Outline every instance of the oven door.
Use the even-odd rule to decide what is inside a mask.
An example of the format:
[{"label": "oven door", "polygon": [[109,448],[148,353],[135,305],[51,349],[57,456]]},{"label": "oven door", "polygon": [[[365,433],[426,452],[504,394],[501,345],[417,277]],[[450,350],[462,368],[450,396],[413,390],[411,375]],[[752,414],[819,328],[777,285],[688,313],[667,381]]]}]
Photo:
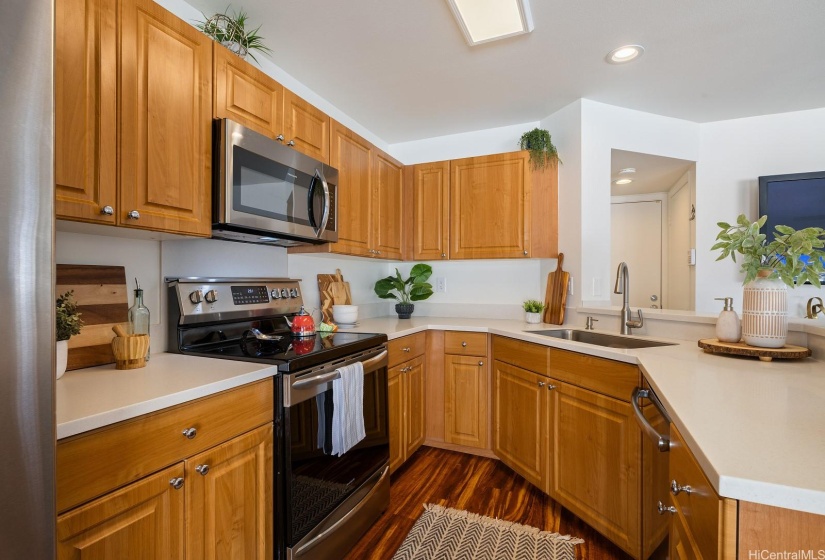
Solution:
[{"label": "oven door", "polygon": [[[339,558],[342,551],[351,547],[389,504],[389,432],[387,402],[387,352],[384,346],[304,372],[284,376],[284,436],[286,533],[287,558]],[[354,447],[339,457],[331,455],[332,381],[336,376],[335,368],[361,360],[365,369],[363,406],[366,437]]]}]

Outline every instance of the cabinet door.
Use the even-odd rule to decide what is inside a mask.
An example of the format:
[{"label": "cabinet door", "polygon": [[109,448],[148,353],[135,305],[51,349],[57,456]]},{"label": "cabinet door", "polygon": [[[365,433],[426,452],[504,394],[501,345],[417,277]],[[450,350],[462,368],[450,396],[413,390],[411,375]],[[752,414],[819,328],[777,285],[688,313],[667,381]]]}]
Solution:
[{"label": "cabinet door", "polygon": [[372,228],[372,240],[369,247],[377,252],[372,254],[378,258],[393,259],[402,259],[403,164],[376,149],[373,156],[372,183],[375,210],[370,216]]},{"label": "cabinet door", "polygon": [[406,379],[406,419],[407,423],[406,430],[406,451],[405,455],[408,459],[423,443],[425,438],[425,419],[424,366],[424,357],[420,356],[407,363],[406,367],[409,368],[404,375]]},{"label": "cabinet door", "polygon": [[446,355],[444,372],[445,378],[445,442],[480,448],[488,448],[488,390],[487,371],[483,358],[452,355]]},{"label": "cabinet door", "polygon": [[406,422],[404,380],[402,369],[406,366],[401,365],[388,369],[388,409],[389,431],[389,463],[392,473],[405,462],[405,453],[406,447],[404,426]]},{"label": "cabinet door", "polygon": [[548,416],[549,392],[547,388],[551,381],[547,378],[526,370],[495,360],[493,367],[493,451],[507,465],[541,490],[547,492],[547,468],[549,436]]},{"label": "cabinet door", "polygon": [[449,192],[450,170],[450,161],[414,165],[413,170],[413,260],[424,260],[445,259],[449,257],[449,227],[450,213],[449,209],[450,199]]},{"label": "cabinet door", "polygon": [[503,154],[450,161],[450,259],[502,258],[523,258],[529,256],[531,211],[529,156],[527,152],[516,152]]},{"label": "cabinet door", "polygon": [[284,115],[285,141],[300,152],[310,156],[325,163],[330,163],[330,117],[289,90],[285,90],[284,97]]},{"label": "cabinet door", "polygon": [[112,224],[116,221],[116,213],[101,213],[105,206],[117,208],[117,0],[62,0],[55,3],[55,81],[54,85],[56,217]]},{"label": "cabinet door", "polygon": [[179,463],[59,516],[57,520],[57,559],[64,560],[83,558],[106,558],[152,560],[171,560],[184,558],[185,509],[184,504],[185,490],[188,480],[177,490],[171,484],[171,480],[184,477],[184,463]]},{"label": "cabinet door", "polygon": [[338,242],[332,247],[335,252],[361,256],[371,256],[370,235],[370,223],[373,212],[373,200],[371,188],[371,168],[372,148],[371,144],[342,125],[333,120],[332,127],[331,150],[330,164],[339,171],[338,198]]},{"label": "cabinet door", "polygon": [[273,557],[273,425],[268,424],[186,460],[187,498],[187,557],[192,558],[219,559],[269,559]]},{"label": "cabinet door", "polygon": [[[681,515],[677,514],[671,516],[670,522],[669,541],[669,560],[694,560],[704,558],[693,541]],[[668,501],[666,505],[670,505]]]},{"label": "cabinet door", "polygon": [[641,433],[635,421],[630,404],[562,383],[550,393],[553,399],[551,422],[551,470],[550,495],[616,544],[635,557],[641,557],[640,465],[641,461]]},{"label": "cabinet door", "polygon": [[210,235],[211,227],[212,44],[210,39],[151,0],[124,0],[122,4],[120,133],[121,137],[120,194],[118,224],[126,226],[204,236]]},{"label": "cabinet door", "polygon": [[239,57],[215,41],[213,45],[214,90],[213,98],[215,118],[228,118],[269,137],[274,138],[284,134],[283,113],[284,90],[283,86],[261,71]]}]

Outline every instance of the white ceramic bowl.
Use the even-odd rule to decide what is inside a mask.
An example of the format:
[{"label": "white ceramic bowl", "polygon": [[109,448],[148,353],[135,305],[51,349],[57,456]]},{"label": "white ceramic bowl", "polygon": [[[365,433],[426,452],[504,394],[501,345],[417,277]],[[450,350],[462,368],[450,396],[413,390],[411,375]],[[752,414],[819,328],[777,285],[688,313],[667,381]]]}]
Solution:
[{"label": "white ceramic bowl", "polygon": [[357,321],[358,313],[358,305],[333,305],[332,308],[333,317],[335,322],[341,324],[352,324]]}]

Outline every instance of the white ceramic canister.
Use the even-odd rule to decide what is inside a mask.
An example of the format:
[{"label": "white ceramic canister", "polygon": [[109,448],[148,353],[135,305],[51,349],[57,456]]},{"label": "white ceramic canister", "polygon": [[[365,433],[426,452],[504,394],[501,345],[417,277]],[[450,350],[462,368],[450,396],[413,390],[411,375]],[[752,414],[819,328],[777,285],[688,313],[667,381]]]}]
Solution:
[{"label": "white ceramic canister", "polygon": [[752,346],[767,348],[782,348],[786,343],[788,328],[787,305],[787,286],[780,278],[759,277],[745,285],[743,292],[742,337],[745,343]]}]

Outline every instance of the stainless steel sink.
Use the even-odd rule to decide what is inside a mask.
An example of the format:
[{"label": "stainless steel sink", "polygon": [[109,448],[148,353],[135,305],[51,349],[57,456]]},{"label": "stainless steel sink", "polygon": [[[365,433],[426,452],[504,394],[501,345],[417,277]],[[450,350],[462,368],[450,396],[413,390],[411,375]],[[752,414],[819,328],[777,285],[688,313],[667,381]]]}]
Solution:
[{"label": "stainless steel sink", "polygon": [[524,331],[534,334],[606,347],[621,349],[630,349],[665,346],[669,346],[674,344],[624,336],[606,334],[572,329],[550,329],[552,330],[528,331]]}]

